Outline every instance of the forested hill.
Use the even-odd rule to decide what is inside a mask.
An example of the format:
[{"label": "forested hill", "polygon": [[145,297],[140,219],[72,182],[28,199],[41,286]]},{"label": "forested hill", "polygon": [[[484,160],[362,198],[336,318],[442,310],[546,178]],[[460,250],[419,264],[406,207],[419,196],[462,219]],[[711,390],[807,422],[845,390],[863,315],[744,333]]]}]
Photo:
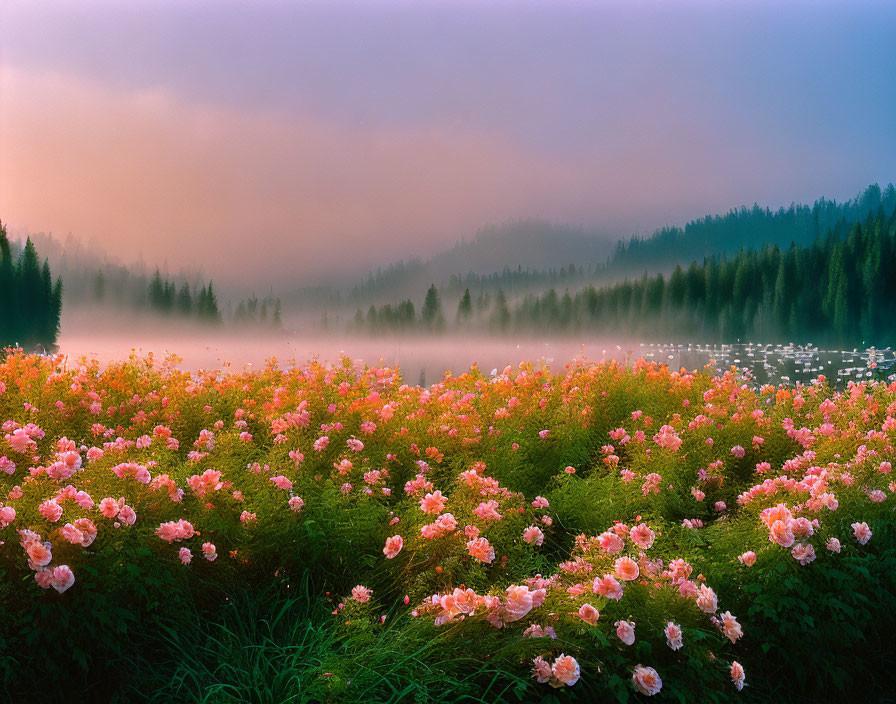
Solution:
[{"label": "forested hill", "polygon": [[751,339],[767,342],[787,341],[850,346],[893,345],[896,329],[896,215],[879,207],[876,215],[852,226],[843,237],[839,225],[809,246],[795,244],[783,250],[776,245],[742,250],[731,258],[722,253],[686,268],[677,267],[668,279],[661,274],[598,289],[591,286],[560,297],[553,289],[542,295],[525,297],[505,323],[518,329],[621,331],[654,339],[666,338],[678,341],[730,342]]},{"label": "forested hill", "polygon": [[633,237],[627,241],[620,241],[606,268],[609,275],[639,275],[646,271],[657,273],[678,264],[686,264],[714,254],[733,254],[742,248],[758,248],[771,243],[786,249],[791,243],[809,245],[833,228],[845,235],[853,225],[882,210],[887,216],[896,211],[896,188],[890,183],[883,191],[879,185],[873,184],[857,197],[843,203],[821,198],[813,206],[792,204],[789,208],[775,211],[755,205],[751,208],[743,207],[723,215],[709,215],[680,227],[661,228],[647,238]]},{"label": "forested hill", "polygon": [[786,249],[791,243],[809,245],[832,229],[845,238],[851,227],[881,209],[888,215],[896,211],[896,188],[891,184],[883,188],[874,183],[853,199],[841,203],[823,198],[810,205],[793,204],[787,208],[742,207],[722,215],[708,215],[679,227],[660,228],[649,236],[618,241],[612,252],[603,233],[531,220],[482,229],[475,240],[461,243],[425,261],[418,259],[400,261],[370,273],[366,279],[347,292],[325,287],[296,291],[290,300],[316,305],[341,304],[353,305],[390,302],[417,295],[433,283],[445,297],[460,296],[467,287],[474,293],[504,291],[510,298],[546,288],[606,284],[648,273],[668,273],[678,264],[686,265],[716,254],[734,254],[741,248],[758,248],[770,243]]}]

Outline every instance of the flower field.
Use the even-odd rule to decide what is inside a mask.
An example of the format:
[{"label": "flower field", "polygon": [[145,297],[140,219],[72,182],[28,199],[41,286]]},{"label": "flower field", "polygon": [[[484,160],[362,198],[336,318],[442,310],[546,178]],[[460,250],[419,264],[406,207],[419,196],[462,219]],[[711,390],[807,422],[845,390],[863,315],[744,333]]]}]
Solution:
[{"label": "flower field", "polygon": [[806,386],[756,386],[735,373],[679,372],[641,360],[631,366],[578,360],[556,370],[528,362],[488,376],[475,368],[424,388],[404,383],[397,369],[365,367],[348,359],[288,368],[190,373],[150,357],[109,365],[11,353],[0,366],[0,672],[9,701],[30,701],[34,691],[87,691],[83,700],[230,701],[845,701],[860,695],[872,701],[892,686],[896,660],[890,640],[896,612],[896,533],[893,529],[896,385],[871,380],[834,390],[823,377]]}]

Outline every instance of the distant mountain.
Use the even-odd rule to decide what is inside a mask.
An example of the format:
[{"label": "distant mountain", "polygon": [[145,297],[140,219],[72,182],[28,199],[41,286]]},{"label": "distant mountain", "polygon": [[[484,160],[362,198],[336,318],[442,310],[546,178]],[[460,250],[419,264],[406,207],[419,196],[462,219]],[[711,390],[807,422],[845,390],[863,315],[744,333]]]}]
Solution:
[{"label": "distant mountain", "polygon": [[417,258],[399,261],[378,269],[348,291],[327,287],[309,287],[293,291],[289,301],[311,305],[326,303],[375,303],[408,297],[417,298],[432,284],[447,291],[462,290],[464,286],[483,287],[503,286],[507,288],[555,285],[574,267],[577,277],[590,275],[597,271],[612,253],[614,244],[612,237],[606,230],[592,229],[528,219],[483,227],[472,240],[462,240],[453,247],[424,260]]},{"label": "distant mountain", "polygon": [[891,184],[884,189],[874,183],[853,199],[840,203],[820,197],[812,206],[797,204],[775,210],[755,205],[693,220],[681,227],[663,227],[648,236],[620,240],[612,249],[604,232],[528,219],[481,229],[474,240],[464,241],[426,260],[411,259],[380,268],[350,290],[322,287],[296,291],[290,299],[308,306],[331,305],[368,306],[372,304],[393,303],[408,298],[418,301],[432,283],[449,299],[458,299],[466,287],[473,292],[503,290],[510,298],[540,289],[572,287],[587,283],[604,285],[642,276],[645,272],[669,274],[678,264],[686,268],[693,262],[701,264],[706,257],[736,254],[740,249],[776,245],[784,249],[792,243],[807,246],[829,231],[844,237],[853,225],[881,212],[888,216],[896,210],[896,188]]}]

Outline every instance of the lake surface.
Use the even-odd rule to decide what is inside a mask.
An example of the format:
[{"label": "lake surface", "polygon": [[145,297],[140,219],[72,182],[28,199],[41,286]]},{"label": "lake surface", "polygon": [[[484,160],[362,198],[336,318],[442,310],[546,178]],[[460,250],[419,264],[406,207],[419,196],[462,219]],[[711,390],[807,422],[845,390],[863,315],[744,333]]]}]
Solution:
[{"label": "lake surface", "polygon": [[84,355],[104,363],[125,359],[133,352],[141,356],[151,352],[161,361],[170,352],[182,358],[181,367],[192,370],[226,367],[263,366],[272,356],[284,367],[314,359],[337,361],[343,354],[368,363],[401,367],[406,382],[432,384],[448,370],[458,373],[476,364],[487,373],[508,364],[545,359],[553,369],[560,369],[569,361],[580,356],[595,361],[612,359],[627,363],[639,357],[668,364],[672,368],[698,369],[710,363],[717,372],[733,366],[752,374],[758,382],[806,382],[822,374],[835,383],[872,378],[896,380],[896,355],[892,349],[834,350],[815,347],[749,344],[727,345],[670,344],[610,341],[596,338],[541,340],[529,337],[522,339],[449,335],[438,337],[339,337],[313,336],[294,337],[247,331],[243,333],[173,333],[128,331],[64,332],[59,341],[60,351],[74,358]]}]

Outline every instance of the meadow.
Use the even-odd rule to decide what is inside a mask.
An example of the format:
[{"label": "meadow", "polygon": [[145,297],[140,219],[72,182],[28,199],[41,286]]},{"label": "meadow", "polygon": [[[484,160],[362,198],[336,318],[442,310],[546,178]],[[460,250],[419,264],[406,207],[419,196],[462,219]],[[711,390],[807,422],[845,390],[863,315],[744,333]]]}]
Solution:
[{"label": "meadow", "polygon": [[398,368],[368,366],[350,359],[283,366],[273,359],[256,370],[183,370],[177,358],[137,357],[112,363],[10,352],[0,366],[0,671],[6,700],[201,702],[501,702],[630,701],[731,702],[887,701],[896,670],[891,635],[896,624],[896,532],[893,528],[896,382],[880,379],[833,384],[821,375],[804,384],[760,384],[736,369],[673,370],[661,363],[576,360],[550,368],[545,361],[446,375],[425,388],[403,378]]}]

